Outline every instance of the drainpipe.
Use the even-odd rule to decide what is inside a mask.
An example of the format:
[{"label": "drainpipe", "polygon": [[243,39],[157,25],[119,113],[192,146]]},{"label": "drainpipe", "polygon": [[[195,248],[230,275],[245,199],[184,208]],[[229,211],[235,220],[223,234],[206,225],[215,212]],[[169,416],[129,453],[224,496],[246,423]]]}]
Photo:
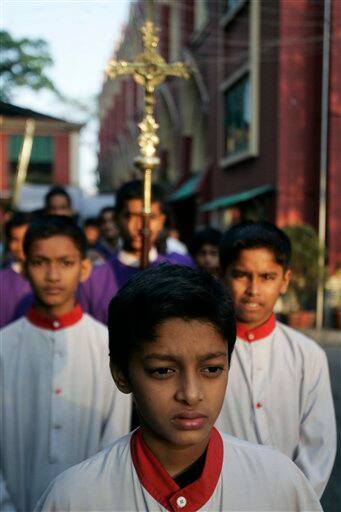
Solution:
[{"label": "drainpipe", "polygon": [[316,311],[316,328],[320,330],[323,326],[324,298],[324,279],[325,257],[326,229],[326,220],[327,214],[326,210],[327,194],[327,176],[328,154],[328,127],[329,95],[330,39],[331,5],[331,0],[324,0],[324,18],[323,41],[323,57],[322,80],[322,97],[321,120],[321,141],[320,146],[321,150],[320,159],[320,180],[319,203],[319,245],[323,250],[319,256],[319,274],[317,290]]}]

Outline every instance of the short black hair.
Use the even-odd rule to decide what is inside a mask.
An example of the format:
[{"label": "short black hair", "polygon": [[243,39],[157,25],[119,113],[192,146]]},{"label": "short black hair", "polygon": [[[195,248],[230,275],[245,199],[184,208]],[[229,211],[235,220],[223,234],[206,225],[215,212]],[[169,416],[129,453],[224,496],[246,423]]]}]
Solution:
[{"label": "short black hair", "polygon": [[195,233],[189,246],[189,251],[194,258],[201,249],[203,245],[208,244],[214,246],[219,247],[222,238],[222,234],[220,230],[213,228],[205,228]]},{"label": "short black hair", "polygon": [[[143,199],[143,180],[133,180],[122,185],[117,192],[116,197],[115,212],[120,213],[123,209],[127,201],[134,199]],[[158,184],[152,183],[152,203],[156,202],[160,204],[160,209],[166,214],[166,210],[163,190]]]},{"label": "short black hair", "polygon": [[99,221],[98,217],[90,217],[86,218],[83,224],[83,228],[90,226],[99,227]]},{"label": "short black hair", "polygon": [[6,222],[5,227],[5,237],[8,242],[11,237],[11,232],[13,228],[20,227],[25,225],[29,225],[32,221],[33,220],[33,216],[31,213],[27,212],[15,212],[10,219]]},{"label": "short black hair", "polygon": [[86,258],[87,250],[87,241],[84,233],[82,230],[71,217],[56,215],[47,215],[32,223],[26,233],[23,246],[26,257],[29,255],[30,248],[35,240],[47,239],[56,236],[64,236],[70,238],[74,243],[81,255],[82,259]]},{"label": "short black hair", "polygon": [[265,248],[272,252],[275,258],[275,261],[285,269],[287,269],[290,263],[291,253],[291,244],[287,235],[273,224],[268,222],[246,222],[234,226],[227,231],[224,235],[220,247],[220,261],[223,272],[225,272],[228,265],[236,261],[241,251],[245,249]]},{"label": "short black hair", "polygon": [[73,206],[72,205],[72,202],[71,197],[64,187],[60,186],[53,186],[48,192],[45,196],[45,208],[48,207],[50,199],[55,196],[59,195],[64,196],[67,200],[69,207]]},{"label": "short black hair", "polygon": [[105,207],[104,207],[100,210],[99,217],[101,219],[104,213],[111,212],[111,213],[115,213],[115,207],[113,206],[107,206]]},{"label": "short black hair", "polygon": [[108,319],[110,358],[111,364],[118,368],[128,377],[129,362],[132,354],[143,342],[155,340],[157,327],[168,319],[179,318],[186,320],[197,319],[212,324],[226,342],[228,346],[228,357],[230,361],[236,337],[235,315],[232,300],[225,286],[210,274],[201,270],[183,266],[165,263],[156,267],[151,267],[140,272],[124,286],[110,302]]}]

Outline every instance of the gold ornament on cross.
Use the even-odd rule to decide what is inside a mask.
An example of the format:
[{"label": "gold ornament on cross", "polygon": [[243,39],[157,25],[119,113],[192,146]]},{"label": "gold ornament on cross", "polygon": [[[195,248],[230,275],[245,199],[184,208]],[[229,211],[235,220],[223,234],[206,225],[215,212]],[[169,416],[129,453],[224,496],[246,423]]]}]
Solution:
[{"label": "gold ornament on cross", "polygon": [[142,36],[144,49],[142,53],[138,55],[135,62],[110,60],[106,68],[106,75],[113,80],[120,76],[132,75],[135,81],[144,88],[144,119],[139,123],[140,133],[138,140],[140,155],[135,158],[135,163],[144,174],[143,219],[143,247],[141,259],[141,267],[145,268],[148,264],[149,246],[149,219],[151,212],[151,194],[152,172],[160,163],[160,159],[156,156],[156,147],[159,143],[157,132],[159,126],[154,118],[155,96],[155,89],[170,76],[174,76],[186,79],[190,78],[192,72],[188,64],[180,62],[168,63],[157,51],[159,41],[158,30],[151,21],[147,21],[140,30]]}]

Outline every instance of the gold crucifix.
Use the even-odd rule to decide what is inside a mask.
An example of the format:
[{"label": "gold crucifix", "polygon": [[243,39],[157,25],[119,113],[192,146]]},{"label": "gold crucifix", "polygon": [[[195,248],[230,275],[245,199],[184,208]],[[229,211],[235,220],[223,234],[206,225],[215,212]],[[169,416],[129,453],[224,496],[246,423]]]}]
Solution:
[{"label": "gold crucifix", "polygon": [[160,159],[156,156],[156,146],[160,143],[157,134],[158,125],[154,117],[155,95],[155,89],[169,76],[175,76],[188,79],[191,73],[190,67],[185,63],[177,62],[169,64],[157,51],[159,41],[158,30],[151,21],[147,21],[141,29],[144,51],[137,56],[136,62],[131,62],[111,60],[106,69],[106,74],[112,79],[126,75],[132,75],[135,81],[144,88],[144,119],[139,123],[140,133],[138,140],[140,155],[135,158],[135,163],[143,173],[144,177],[143,210],[143,245],[141,259],[141,268],[148,267],[150,245],[149,222],[152,201],[151,194],[152,172],[160,163]]}]

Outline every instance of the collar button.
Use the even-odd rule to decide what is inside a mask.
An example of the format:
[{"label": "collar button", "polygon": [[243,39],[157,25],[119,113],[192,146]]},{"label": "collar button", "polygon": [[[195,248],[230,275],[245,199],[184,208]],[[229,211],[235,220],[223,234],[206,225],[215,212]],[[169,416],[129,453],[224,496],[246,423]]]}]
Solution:
[{"label": "collar button", "polygon": [[255,335],[253,333],[249,333],[248,336],[248,340],[253,341],[255,337]]},{"label": "collar button", "polygon": [[178,508],[184,508],[186,506],[187,502],[186,498],[183,496],[179,496],[176,501],[176,504]]},{"label": "collar button", "polygon": [[52,324],[54,328],[56,328],[60,327],[60,323],[57,321],[53,321],[53,324]]}]

